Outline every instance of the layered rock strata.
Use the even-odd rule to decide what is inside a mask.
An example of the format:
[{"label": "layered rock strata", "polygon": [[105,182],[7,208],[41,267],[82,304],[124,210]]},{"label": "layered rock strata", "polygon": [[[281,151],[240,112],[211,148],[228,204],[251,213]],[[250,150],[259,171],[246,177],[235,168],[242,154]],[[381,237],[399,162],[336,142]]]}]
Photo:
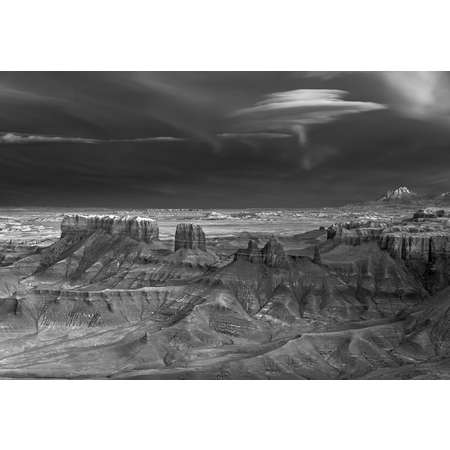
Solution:
[{"label": "layered rock strata", "polygon": [[350,245],[358,245],[362,243],[376,240],[380,237],[383,231],[391,225],[389,222],[370,220],[372,221],[353,221],[335,224],[330,226],[327,230],[327,239],[336,239],[343,243]]},{"label": "layered rock strata", "polygon": [[441,232],[433,232],[413,234],[413,233],[396,232],[392,233],[381,234],[379,242],[381,248],[387,250],[391,255],[405,260],[414,259],[420,259],[426,262],[430,262],[434,259],[440,256],[450,257],[450,234],[445,234]]},{"label": "layered rock strata", "polygon": [[392,257],[403,260],[420,278],[428,291],[434,292],[448,285],[450,278],[450,229],[446,211],[431,212],[427,210],[416,212],[413,218],[402,221],[396,224],[356,222],[332,225],[327,231],[327,237],[341,243],[349,245],[359,245],[365,242],[375,241],[381,249],[387,251]]},{"label": "layered rock strata", "polygon": [[75,215],[65,215],[61,224],[61,237],[77,235],[88,235],[100,230],[112,235],[123,235],[139,241],[147,242],[148,243],[159,238],[159,229],[156,220],[133,216],[88,215]]},{"label": "layered rock strata", "polygon": [[349,223],[335,224],[328,228],[327,233],[328,239],[335,239],[344,244],[351,245],[358,245],[364,242],[369,242],[374,241],[378,242],[381,248],[388,251],[391,255],[405,260],[419,258],[428,263],[434,257],[443,255],[450,256],[450,231],[443,226],[423,225],[422,226],[412,225],[407,223],[395,225],[384,222],[347,222]]},{"label": "layered rock strata", "polygon": [[182,223],[177,225],[176,229],[175,238],[175,245],[174,250],[176,251],[180,249],[197,249],[201,250],[206,251],[206,238],[201,226],[197,225]]}]

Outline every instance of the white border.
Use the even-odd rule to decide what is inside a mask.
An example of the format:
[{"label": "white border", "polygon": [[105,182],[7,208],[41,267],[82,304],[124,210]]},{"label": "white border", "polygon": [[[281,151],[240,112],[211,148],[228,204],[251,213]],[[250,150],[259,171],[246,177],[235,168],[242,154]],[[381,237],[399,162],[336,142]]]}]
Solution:
[{"label": "white border", "polygon": [[449,52],[448,2],[444,0],[408,1],[379,0],[370,2],[358,0],[322,0],[318,1],[286,0],[228,0],[224,2],[214,2],[210,0],[76,0],[21,0],[14,2],[2,2],[0,10],[2,21],[0,29],[1,55],[0,62],[2,70],[439,70],[450,69]]},{"label": "white border", "polygon": [[359,450],[444,448],[448,440],[448,418],[447,411],[449,388],[448,382],[308,381],[202,381],[22,381],[0,381],[2,438],[2,448],[13,449],[79,450],[84,449],[136,449],[141,448],[172,449],[286,449],[290,448]]}]

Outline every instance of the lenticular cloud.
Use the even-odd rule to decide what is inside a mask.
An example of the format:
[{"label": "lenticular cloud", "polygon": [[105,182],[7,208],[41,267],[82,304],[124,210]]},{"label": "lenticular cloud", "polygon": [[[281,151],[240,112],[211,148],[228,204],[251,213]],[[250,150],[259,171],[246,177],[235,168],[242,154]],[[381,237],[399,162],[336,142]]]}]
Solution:
[{"label": "lenticular cloud", "polygon": [[[318,152],[318,146],[310,146],[308,140],[308,126],[327,123],[338,119],[343,115],[360,113],[375,110],[386,109],[384,105],[372,102],[346,100],[342,98],[349,93],[342,90],[318,89],[299,89],[269,94],[252,106],[235,111],[231,116],[236,119],[236,127],[242,133],[256,132],[275,133],[287,133],[297,138],[301,151],[300,164],[304,169],[309,170],[317,164],[312,164],[312,160],[323,161],[323,155],[316,159],[313,153]],[[335,148],[332,154],[338,153]],[[331,154],[327,149],[326,155]]]},{"label": "lenticular cloud", "polygon": [[384,105],[372,102],[356,101],[350,101],[342,98],[348,93],[342,90],[316,89],[300,89],[291,91],[279,92],[270,94],[252,106],[237,111],[232,115],[240,120],[239,127],[244,128],[248,131],[266,131],[289,132],[297,136],[302,144],[307,143],[306,126],[325,123],[335,120],[344,115],[384,109]]}]

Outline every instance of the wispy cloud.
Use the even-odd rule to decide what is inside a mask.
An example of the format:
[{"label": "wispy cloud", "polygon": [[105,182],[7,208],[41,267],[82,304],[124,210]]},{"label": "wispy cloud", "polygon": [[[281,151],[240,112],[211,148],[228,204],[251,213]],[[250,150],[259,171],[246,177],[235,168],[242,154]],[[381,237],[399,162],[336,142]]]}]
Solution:
[{"label": "wispy cloud", "polygon": [[75,137],[48,136],[42,135],[31,135],[8,132],[0,136],[0,144],[18,144],[41,143],[82,143],[93,144],[99,142],[94,139],[90,139]]},{"label": "wispy cloud", "polygon": [[310,170],[319,165],[341,153],[336,147],[321,145],[310,144],[307,148],[302,148],[301,153],[300,164],[302,168],[306,170]]},{"label": "wispy cloud", "polygon": [[118,139],[100,140],[97,142],[129,142],[133,143],[146,142],[180,142],[188,140],[187,138],[167,136],[159,136],[155,137],[148,137],[138,138],[122,139]]},{"label": "wispy cloud", "polygon": [[23,101],[25,100],[29,102],[52,102],[57,101],[57,98],[50,96],[46,95],[42,95],[25,89],[16,88],[11,86],[3,81],[0,84],[0,99],[4,100],[13,101]]},{"label": "wispy cloud", "polygon": [[[342,90],[320,89],[300,89],[269,94],[252,106],[235,111],[231,116],[236,119],[236,128],[243,133],[282,133],[297,137],[302,153],[302,164],[305,169],[309,169],[315,165],[311,163],[314,159],[309,153],[315,149],[308,145],[308,126],[322,124],[336,120],[345,115],[383,109],[387,107],[378,103],[362,101],[352,101],[342,98],[349,93]],[[329,155],[335,154],[336,150],[332,151],[327,147],[315,161],[322,161]]]},{"label": "wispy cloud", "polygon": [[380,72],[378,75],[393,93],[392,106],[406,116],[421,120],[429,120],[439,122],[445,122],[446,126],[450,120],[450,77],[449,73],[443,72]]},{"label": "wispy cloud", "polygon": [[291,138],[293,135],[287,133],[265,132],[261,132],[247,133],[243,132],[241,133],[219,133],[217,136],[224,139],[280,139]]},{"label": "wispy cloud", "polygon": [[157,142],[171,142],[184,141],[184,138],[167,136],[148,137],[124,139],[99,139],[79,137],[55,136],[44,135],[26,134],[20,133],[8,132],[0,135],[0,144],[21,144],[44,143],[75,143],[90,144],[113,143],[128,143],[126,142],[134,143]]},{"label": "wispy cloud", "polygon": [[348,92],[341,90],[317,89],[300,89],[298,90],[288,91],[269,94],[262,100],[250,107],[241,109],[235,112],[233,116],[244,120],[242,126],[256,131],[269,131],[288,132],[298,135],[301,141],[305,140],[305,126],[325,123],[335,120],[344,115],[376,110],[385,108],[385,106],[374,102],[350,101],[342,99]]},{"label": "wispy cloud", "polygon": [[[91,144],[114,143],[124,143],[169,142],[183,142],[191,140],[192,138],[177,137],[169,136],[144,137],[136,138],[114,139],[104,139],[77,137],[58,136],[27,134],[11,132],[0,134],[0,144],[21,144],[44,143],[76,143]],[[284,139],[293,137],[289,133],[261,132],[247,133],[218,133],[217,137],[221,139],[239,140],[252,139]]]}]

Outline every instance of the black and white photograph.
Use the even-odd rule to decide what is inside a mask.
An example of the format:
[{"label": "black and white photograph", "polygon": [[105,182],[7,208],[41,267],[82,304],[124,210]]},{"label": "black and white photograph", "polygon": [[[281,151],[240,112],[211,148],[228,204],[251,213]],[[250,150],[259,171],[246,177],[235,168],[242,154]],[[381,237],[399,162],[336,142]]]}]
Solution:
[{"label": "black and white photograph", "polygon": [[0,375],[15,378],[224,379],[344,379],[450,378],[450,321],[450,132],[449,128],[450,72],[221,72],[33,73],[0,73],[3,130],[0,139],[2,209],[1,214],[1,341]]},{"label": "black and white photograph", "polygon": [[[201,424],[199,413],[215,417],[231,439],[237,438],[227,420],[239,423],[240,434],[244,428],[246,403],[253,403],[259,418],[252,427],[271,428],[271,415],[290,415],[288,428],[301,434],[303,415],[296,420],[295,408],[313,411],[320,435],[328,424],[318,425],[319,408],[351,420],[362,404],[389,423],[396,404],[403,404],[416,418],[432,408],[411,399],[416,386],[426,386],[446,404],[450,371],[450,69],[447,54],[436,52],[443,65],[394,62],[403,56],[390,33],[393,52],[388,63],[375,64],[377,42],[373,34],[349,63],[342,61],[335,36],[355,45],[365,26],[363,21],[311,20],[300,44],[289,34],[294,51],[264,35],[253,53],[242,36],[250,35],[254,46],[258,35],[248,30],[237,9],[203,20],[205,33],[188,24],[187,4],[173,16],[170,30],[149,14],[148,27],[158,27],[151,40],[144,40],[144,16],[128,24],[145,52],[126,42],[127,29],[109,25],[110,43],[89,11],[73,12],[72,20],[83,17],[87,32],[60,46],[54,64],[41,63],[39,50],[25,31],[34,22],[30,14],[22,26],[15,61],[0,70],[0,385],[34,390],[36,412],[49,394],[50,410],[74,415],[71,424],[94,423],[96,404],[107,404],[108,425],[119,430],[121,413],[136,415],[140,430],[159,426],[153,417],[145,420],[148,408],[161,411],[170,404],[171,435],[185,415],[199,417],[196,425],[185,425],[188,435]],[[167,448],[140,433],[120,441],[120,448],[144,446]],[[216,45],[203,49],[219,18],[229,25],[218,28],[238,33],[234,41],[225,33]],[[310,441],[280,440],[278,431],[266,441],[271,447],[310,446]],[[91,43],[93,55],[87,64],[77,63],[84,41]],[[41,37],[48,52],[59,38],[44,27]],[[382,439],[380,427],[367,418],[365,431]],[[297,22],[286,11],[271,22],[285,17],[287,31]],[[302,52],[315,54],[319,63],[302,63]],[[378,389],[383,411],[368,397]],[[242,446],[263,448],[263,436]],[[264,9],[265,25],[255,25],[270,32],[270,14]],[[193,31],[191,55],[184,26]],[[65,23],[51,19],[59,33]],[[26,395],[12,407],[24,408]],[[341,397],[336,410],[332,403],[334,394]],[[307,49],[316,39],[320,50]],[[286,54],[288,62],[280,64],[279,54]],[[113,430],[101,433],[113,441]],[[166,62],[158,63],[156,54],[163,54]],[[238,58],[242,64],[232,65],[229,58]],[[73,430],[78,443],[84,434]],[[310,32],[320,30],[322,41]],[[314,398],[310,407],[305,390]],[[91,36],[99,36],[102,50]],[[389,32],[394,21],[386,17]],[[217,435],[210,424],[203,428]],[[80,411],[80,400],[89,411]]]}]

